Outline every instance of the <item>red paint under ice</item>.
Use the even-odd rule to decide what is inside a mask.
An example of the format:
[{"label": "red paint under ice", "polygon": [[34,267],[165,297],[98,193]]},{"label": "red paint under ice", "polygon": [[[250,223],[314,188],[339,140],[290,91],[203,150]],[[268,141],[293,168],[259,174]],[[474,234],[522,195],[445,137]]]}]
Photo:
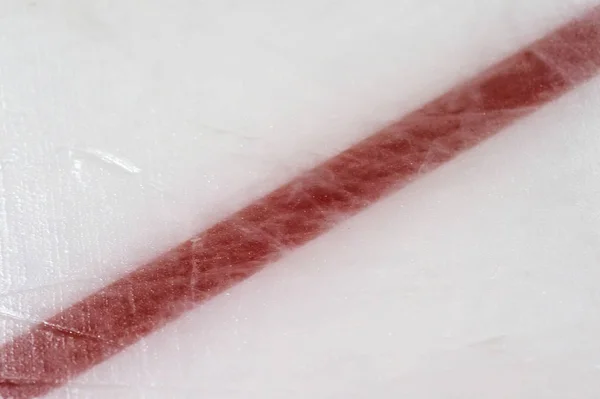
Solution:
[{"label": "red paint under ice", "polygon": [[295,248],[318,236],[335,225],[336,221],[360,211],[391,191],[469,148],[595,75],[600,67],[600,8],[596,8],[516,54],[308,172],[195,237],[31,329],[0,348],[0,394],[6,398],[32,398],[46,393],[110,357],[204,301],[257,272],[265,265],[277,259],[287,250]]}]

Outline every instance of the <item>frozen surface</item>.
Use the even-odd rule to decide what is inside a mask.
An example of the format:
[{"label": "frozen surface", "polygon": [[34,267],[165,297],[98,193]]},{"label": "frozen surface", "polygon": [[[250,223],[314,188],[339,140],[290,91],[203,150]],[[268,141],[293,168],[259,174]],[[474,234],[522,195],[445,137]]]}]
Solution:
[{"label": "frozen surface", "polygon": [[[0,343],[22,331],[277,186],[300,171],[328,157],[597,2],[565,0],[421,1],[194,2],[122,1],[0,1]],[[600,80],[595,79],[449,164],[362,213],[248,280],[53,393],[50,397],[97,398],[374,398],[597,398],[600,393],[599,293],[600,253]]]}]

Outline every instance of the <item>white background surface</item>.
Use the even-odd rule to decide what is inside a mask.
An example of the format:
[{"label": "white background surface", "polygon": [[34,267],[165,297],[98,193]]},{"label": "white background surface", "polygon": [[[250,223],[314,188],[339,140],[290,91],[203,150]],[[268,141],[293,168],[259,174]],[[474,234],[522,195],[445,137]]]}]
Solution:
[{"label": "white background surface", "polygon": [[[286,181],[300,171],[332,155],[594,4],[595,0],[476,0],[228,1],[162,1],[0,0],[0,342],[4,341]],[[596,79],[412,185],[381,202],[240,285],[51,394],[52,398],[417,398],[597,398],[600,393],[600,124],[600,79]]]}]

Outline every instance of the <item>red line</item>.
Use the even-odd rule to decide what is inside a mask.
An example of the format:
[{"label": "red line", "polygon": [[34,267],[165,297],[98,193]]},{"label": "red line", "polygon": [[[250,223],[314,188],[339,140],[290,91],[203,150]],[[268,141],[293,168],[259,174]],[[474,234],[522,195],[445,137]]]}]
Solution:
[{"label": "red line", "polygon": [[46,393],[112,356],[201,303],[253,274],[291,249],[301,246],[334,226],[338,221],[359,211],[423,173],[445,162],[520,118],[529,114],[595,75],[600,68],[600,7],[596,7],[584,16],[571,22],[523,50],[308,172],[165,254],[36,326],[0,348],[0,394],[7,398],[32,398]]}]

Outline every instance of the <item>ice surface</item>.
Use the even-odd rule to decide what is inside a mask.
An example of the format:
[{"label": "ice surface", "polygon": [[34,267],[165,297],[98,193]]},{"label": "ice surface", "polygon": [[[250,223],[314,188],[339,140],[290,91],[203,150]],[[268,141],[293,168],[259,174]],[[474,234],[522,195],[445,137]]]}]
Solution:
[{"label": "ice surface", "polygon": [[[156,1],[89,4],[75,1],[3,2],[0,33],[0,338],[5,341],[124,273],[286,181],[296,173],[328,157],[596,3],[592,1],[463,1],[379,1],[363,2],[178,2],[171,4]],[[350,220],[248,280],[53,393],[51,397],[100,398],[204,397],[217,398],[518,397],[595,398],[600,393],[597,295],[600,186],[598,156],[600,145],[599,83],[596,79],[510,128],[488,142]]]}]

